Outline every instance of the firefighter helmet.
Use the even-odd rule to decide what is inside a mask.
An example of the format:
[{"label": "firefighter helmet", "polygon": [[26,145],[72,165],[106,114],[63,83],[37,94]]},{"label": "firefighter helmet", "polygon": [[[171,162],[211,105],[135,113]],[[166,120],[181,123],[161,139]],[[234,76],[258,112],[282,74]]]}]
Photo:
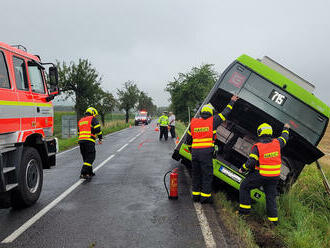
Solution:
[{"label": "firefighter helmet", "polygon": [[266,123],[262,123],[264,124],[259,125],[257,129],[257,132],[258,136],[266,135],[270,135],[270,137],[273,133],[272,127],[268,124]]},{"label": "firefighter helmet", "polygon": [[201,113],[208,113],[212,115],[213,115],[213,112],[214,108],[211,103],[204,105],[201,110]]},{"label": "firefighter helmet", "polygon": [[94,117],[98,115],[98,111],[94,108],[93,107],[89,107],[85,112],[86,113],[88,113],[94,116]]}]

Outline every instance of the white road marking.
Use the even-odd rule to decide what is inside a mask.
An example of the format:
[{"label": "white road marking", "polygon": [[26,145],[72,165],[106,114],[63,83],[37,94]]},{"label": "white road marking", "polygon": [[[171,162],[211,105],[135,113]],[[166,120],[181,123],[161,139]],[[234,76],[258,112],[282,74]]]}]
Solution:
[{"label": "white road marking", "polygon": [[[57,156],[59,156],[71,151],[76,149],[80,147],[78,146],[80,145],[76,146],[68,150],[63,151],[57,154]],[[127,131],[125,130],[129,128],[124,128],[126,129],[123,129],[119,131],[114,132],[106,135],[104,137],[115,135],[115,134],[119,134],[125,131]]]},{"label": "white road marking", "polygon": [[[85,181],[85,179],[81,179],[78,181],[69,188],[66,190],[54,200],[45,207],[35,215],[27,221],[20,227],[1,242],[2,243],[11,243],[42,217],[60,202],[74,190]],[[101,168],[110,160],[116,155],[113,154],[110,156],[100,164],[94,169],[95,172]]]},{"label": "white road marking", "polygon": [[117,152],[119,152],[123,150],[128,144],[129,143],[126,144],[117,150]]},{"label": "white road marking", "polygon": [[192,204],[194,205],[196,212],[200,225],[204,239],[206,247],[209,248],[214,248],[216,247],[216,243],[213,236],[212,232],[206,217],[203,211],[203,209],[200,203],[196,203]]},{"label": "white road marking", "polygon": [[[214,248],[216,247],[216,243],[212,233],[211,229],[207,220],[207,218],[204,213],[203,209],[200,203],[193,203],[201,229],[205,244],[207,248]],[[187,179],[191,177],[188,174],[186,169],[184,167],[184,173]]]},{"label": "white road marking", "polygon": [[56,156],[59,156],[71,151],[76,149],[80,147],[78,146],[76,146],[68,150],[58,153]]}]

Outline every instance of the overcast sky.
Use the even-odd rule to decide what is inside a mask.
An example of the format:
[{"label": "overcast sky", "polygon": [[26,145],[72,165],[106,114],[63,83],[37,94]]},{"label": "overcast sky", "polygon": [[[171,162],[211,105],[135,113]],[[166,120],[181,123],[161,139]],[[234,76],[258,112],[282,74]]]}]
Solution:
[{"label": "overcast sky", "polygon": [[7,0],[1,2],[1,18],[0,41],[11,44],[21,44],[26,46],[29,52],[39,54],[43,61],[76,61],[80,58],[87,58],[103,77],[103,88],[115,93],[115,88],[120,88],[125,81],[134,80],[140,89],[148,93],[160,107],[168,104],[169,95],[163,91],[169,81],[180,72],[188,72],[192,67],[207,63],[215,64],[215,71],[221,72],[237,57],[244,53],[257,59],[267,55],[317,86],[314,94],[330,105],[329,89],[330,59],[330,0],[311,1],[291,0],[275,0],[271,1],[259,0],[214,1],[204,0],[101,0],[59,0],[55,1],[41,0]]}]

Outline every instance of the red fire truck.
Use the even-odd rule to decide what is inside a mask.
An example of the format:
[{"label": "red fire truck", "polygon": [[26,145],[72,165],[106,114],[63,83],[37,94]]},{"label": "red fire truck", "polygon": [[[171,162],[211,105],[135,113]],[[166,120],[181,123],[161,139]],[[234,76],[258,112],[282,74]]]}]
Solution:
[{"label": "red fire truck", "polygon": [[[55,165],[57,148],[57,140],[53,137],[54,113],[52,102],[53,98],[58,94],[58,74],[56,66],[51,63],[42,63],[39,56],[27,53],[26,49],[22,46],[11,46],[0,42],[0,207],[5,208],[12,207],[17,208],[30,206],[36,202],[41,192],[43,181],[43,169],[48,168]],[[46,80],[45,66],[49,68],[48,74],[49,80],[47,85]]]}]

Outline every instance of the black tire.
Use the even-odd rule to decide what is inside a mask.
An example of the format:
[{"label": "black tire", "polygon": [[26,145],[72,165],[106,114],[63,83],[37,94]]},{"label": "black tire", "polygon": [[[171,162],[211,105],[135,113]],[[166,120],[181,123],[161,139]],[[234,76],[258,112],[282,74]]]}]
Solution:
[{"label": "black tire", "polygon": [[21,164],[19,169],[18,182],[18,188],[12,192],[12,208],[22,208],[30,206],[34,204],[38,199],[40,195],[42,187],[43,181],[42,161],[38,152],[36,148],[30,147],[24,147],[21,160]]}]

